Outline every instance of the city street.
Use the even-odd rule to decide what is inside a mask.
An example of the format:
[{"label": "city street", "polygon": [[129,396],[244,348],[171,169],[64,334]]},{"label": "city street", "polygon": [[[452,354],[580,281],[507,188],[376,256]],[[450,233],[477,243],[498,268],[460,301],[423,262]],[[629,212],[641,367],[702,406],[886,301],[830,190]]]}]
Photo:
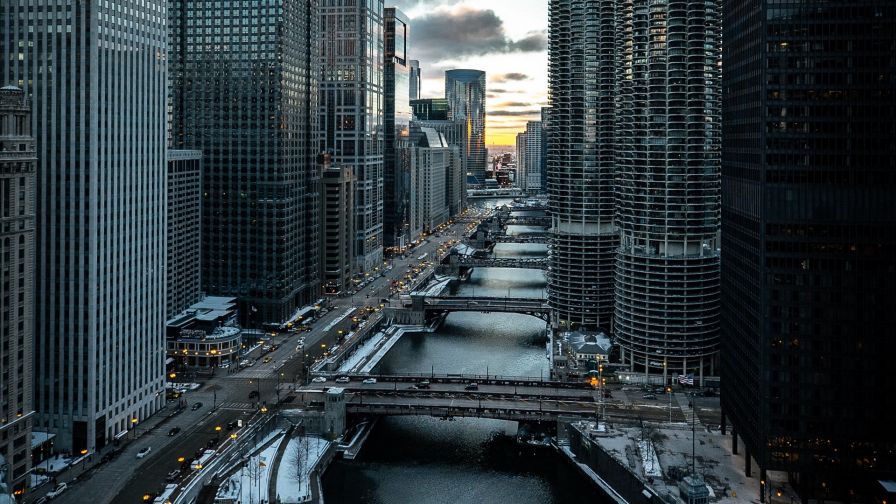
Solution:
[{"label": "city street", "polygon": [[[282,399],[304,372],[304,367],[320,357],[337,343],[340,329],[347,335],[352,325],[351,307],[378,307],[381,299],[389,297],[391,281],[404,279],[410,270],[419,267],[422,262],[419,258],[426,254],[426,260],[432,260],[437,249],[445,242],[461,238],[468,223],[456,223],[437,235],[433,235],[401,257],[392,260],[392,268],[382,276],[376,277],[353,295],[331,298],[329,310],[313,323],[311,332],[283,333],[271,341],[280,347],[265,355],[272,359],[266,364],[259,358],[253,366],[230,373],[221,368],[197,390],[188,392],[183,396],[188,406],[185,410],[152,432],[141,436],[126,446],[118,457],[95,468],[89,479],[71,484],[68,490],[54,501],[75,504],[87,502],[94,504],[143,502],[143,496],[148,492],[157,492],[165,486],[165,475],[180,465],[177,461],[180,456],[190,457],[216,435],[214,428],[241,418],[246,418],[263,403],[271,405],[278,401],[278,383]],[[31,495],[34,500],[49,491],[51,485],[45,485]],[[136,459],[137,451],[148,446],[152,450],[145,458]],[[167,436],[174,427],[181,429],[176,436]],[[259,401],[249,397],[252,390],[258,393]],[[202,403],[202,407],[195,411],[189,408],[196,403]],[[304,349],[298,345],[303,336],[305,340]],[[62,476],[58,481],[69,481]]]}]

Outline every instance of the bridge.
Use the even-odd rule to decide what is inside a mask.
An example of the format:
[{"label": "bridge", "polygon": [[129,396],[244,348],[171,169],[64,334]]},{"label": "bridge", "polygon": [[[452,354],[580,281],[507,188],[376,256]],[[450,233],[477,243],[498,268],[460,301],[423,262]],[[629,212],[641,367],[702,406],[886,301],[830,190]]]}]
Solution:
[{"label": "bridge", "polygon": [[402,308],[388,308],[387,317],[392,317],[396,323],[407,325],[426,325],[434,316],[453,312],[510,313],[517,313],[530,315],[548,322],[550,318],[550,308],[546,300],[533,298],[464,297],[432,296],[430,297],[412,294]]},{"label": "bridge", "polygon": [[548,266],[548,260],[546,257],[532,258],[508,257],[485,257],[463,256],[458,255],[450,257],[449,265],[460,267],[474,268],[478,267],[483,268],[510,268],[533,269],[540,269],[545,270]]},{"label": "bridge", "polygon": [[510,243],[533,244],[550,244],[551,236],[544,234],[523,234],[521,235],[498,235],[493,238],[494,243]]},{"label": "bridge", "polygon": [[505,219],[500,219],[503,226],[511,225],[538,226],[551,227],[552,223],[550,216],[518,216],[516,217],[509,217]]}]

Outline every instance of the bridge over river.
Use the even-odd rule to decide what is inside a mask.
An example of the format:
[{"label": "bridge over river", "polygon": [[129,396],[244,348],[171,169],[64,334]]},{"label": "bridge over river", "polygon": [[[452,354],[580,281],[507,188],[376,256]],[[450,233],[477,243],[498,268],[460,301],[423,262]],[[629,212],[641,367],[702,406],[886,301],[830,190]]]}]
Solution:
[{"label": "bridge over river", "polygon": [[403,308],[390,308],[387,316],[393,317],[396,323],[410,325],[424,325],[435,316],[453,312],[471,312],[490,313],[494,312],[527,314],[549,322],[550,308],[546,300],[539,298],[485,297],[465,297],[431,296],[416,295],[412,294],[404,302]]}]

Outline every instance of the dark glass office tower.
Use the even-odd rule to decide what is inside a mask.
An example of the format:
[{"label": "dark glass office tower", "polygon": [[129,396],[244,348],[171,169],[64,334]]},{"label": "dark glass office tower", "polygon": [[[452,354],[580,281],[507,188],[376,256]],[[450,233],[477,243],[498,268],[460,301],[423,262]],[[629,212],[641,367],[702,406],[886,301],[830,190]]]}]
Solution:
[{"label": "dark glass office tower", "polygon": [[444,98],[433,98],[429,99],[419,99],[410,101],[413,112],[414,119],[419,120],[448,120],[450,112],[448,100]]},{"label": "dark glass office tower", "polygon": [[762,474],[769,469],[788,471],[802,498],[870,502],[866,489],[877,478],[893,479],[896,432],[892,424],[896,379],[892,364],[896,349],[896,60],[896,3],[870,0],[812,1],[724,0],[722,200],[722,405],[736,437],[742,437],[746,456],[755,457]]},{"label": "dark glass office tower", "polygon": [[318,38],[317,1],[281,0],[266,2],[201,2],[170,0],[169,7],[170,68],[172,75],[172,139],[176,148],[203,151],[202,280],[206,293],[239,296],[245,324],[255,325],[286,320],[300,307],[317,299],[320,290],[319,257],[320,168],[317,162]]},{"label": "dark glass office tower", "polygon": [[486,76],[485,71],[465,69],[456,69],[445,72],[445,97],[448,101],[452,120],[463,120],[466,124],[466,146],[464,150],[467,154],[466,167],[468,173],[475,176],[480,183],[484,183],[487,158],[487,153],[485,145],[486,111]]},{"label": "dark glass office tower", "polygon": [[614,153],[613,134],[614,108],[614,2],[590,0],[550,0],[549,71],[550,115],[547,183],[552,224],[552,244],[550,253],[549,302],[556,311],[558,322],[565,327],[579,326],[612,329],[615,255],[619,241],[614,220]]},{"label": "dark glass office tower", "polygon": [[397,144],[396,139],[408,136],[411,117],[410,98],[410,88],[411,68],[407,57],[408,51],[409,24],[407,16],[397,9],[392,7],[383,9],[384,45],[383,152],[383,229],[384,246],[403,249],[408,245],[403,239],[407,213],[406,202],[406,194],[410,189],[399,172],[399,164],[397,160]]}]

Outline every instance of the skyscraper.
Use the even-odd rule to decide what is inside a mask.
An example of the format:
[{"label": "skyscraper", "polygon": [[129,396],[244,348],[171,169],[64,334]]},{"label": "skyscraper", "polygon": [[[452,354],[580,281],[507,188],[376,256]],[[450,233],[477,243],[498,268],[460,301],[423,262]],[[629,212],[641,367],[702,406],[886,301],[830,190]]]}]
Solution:
[{"label": "skyscraper", "polygon": [[872,502],[867,490],[874,481],[896,470],[896,433],[892,426],[892,398],[896,393],[893,369],[896,286],[896,71],[896,6],[891,2],[844,0],[789,2],[724,0],[722,198],[722,306],[721,397],[723,412],[731,421],[734,440],[742,437],[746,461],[756,458],[763,482],[767,470],[787,471],[802,498],[852,502]]},{"label": "skyscraper", "polygon": [[614,149],[613,138],[614,106],[614,10],[612,2],[588,0],[551,0],[549,35],[550,147],[547,170],[550,213],[552,217],[552,245],[550,255],[549,300],[560,325],[612,329],[615,257],[619,241],[614,218]]},{"label": "skyscraper", "polygon": [[412,100],[410,104],[412,108],[414,119],[419,120],[449,120],[450,109],[448,100],[444,98],[431,98],[429,99],[422,99]]},{"label": "skyscraper", "polygon": [[541,186],[542,144],[543,136],[542,125],[541,121],[528,121],[524,132],[519,133],[517,139],[517,186],[530,193],[536,193],[541,192]]},{"label": "skyscraper", "polygon": [[[419,137],[421,128],[429,128],[441,135],[450,147],[456,147],[458,151],[459,162],[451,164],[451,171],[447,185],[450,216],[458,215],[466,208],[467,202],[465,159],[466,131],[464,121],[442,120],[420,120],[411,121],[411,145],[415,147],[415,139]],[[430,117],[440,115],[437,113],[428,115]],[[415,103],[423,102],[428,100],[419,100]]]},{"label": "skyscraper", "polygon": [[484,71],[464,69],[457,69],[445,71],[445,97],[448,101],[451,119],[464,122],[466,126],[465,152],[467,156],[466,167],[468,173],[476,177],[479,183],[484,183],[487,160],[487,155],[485,147],[486,109],[486,75]]},{"label": "skyscraper", "polygon": [[542,139],[542,151],[540,171],[541,182],[541,186],[540,190],[545,193],[547,192],[547,167],[550,148],[550,107],[541,107]]},{"label": "skyscraper", "polygon": [[31,111],[20,88],[14,86],[0,87],[0,266],[0,318],[3,322],[0,326],[0,396],[0,463],[7,465],[6,480],[0,480],[0,484],[16,490],[27,489],[31,457],[31,428],[33,420],[33,342],[35,239],[35,167],[37,162],[34,139],[31,135]]},{"label": "skyscraper", "polygon": [[409,90],[409,100],[415,100],[420,99],[422,87],[422,73],[420,68],[420,64],[418,60],[409,60],[410,71]]},{"label": "skyscraper", "polygon": [[323,289],[325,293],[332,295],[347,292],[351,287],[354,259],[354,210],[355,178],[352,168],[347,166],[331,166],[326,161],[322,179],[322,200],[321,225],[323,232],[321,253],[322,257]]},{"label": "skyscraper", "polygon": [[167,177],[168,188],[167,205],[167,302],[166,318],[170,319],[201,299],[202,295],[201,274],[201,227],[202,179],[202,152],[194,150],[169,150]]},{"label": "skyscraper", "polygon": [[384,53],[383,30],[383,0],[372,0],[365,2],[329,2],[320,7],[322,76],[319,105],[321,137],[320,151],[331,153],[334,165],[354,166],[356,181],[355,210],[355,273],[370,272],[382,267],[384,235],[383,216],[384,181],[383,174],[383,109],[384,91],[383,62]]},{"label": "skyscraper", "polygon": [[397,157],[397,139],[408,136],[411,117],[409,82],[411,69],[407,58],[409,29],[408,18],[397,8],[384,8],[384,76],[385,86],[383,102],[383,161],[384,195],[383,207],[384,241],[386,247],[397,247],[402,249],[407,245],[402,240],[407,210],[404,206],[406,192],[410,190],[399,172]]},{"label": "skyscraper", "polygon": [[2,3],[0,42],[3,79],[23,88],[32,108],[32,133],[36,141],[37,161],[35,355],[35,427],[56,433],[55,448],[75,453],[103,448],[118,433],[133,428],[164,404],[166,215],[166,2],[161,0],[122,0],[98,2],[47,2],[31,0],[7,0]]},{"label": "skyscraper", "polygon": [[[617,223],[620,234],[615,283],[615,335],[621,349],[622,362],[636,369],[653,368],[664,374],[710,371],[718,349],[719,325],[719,267],[720,231],[719,172],[721,135],[720,120],[720,94],[721,16],[719,0],[693,0],[674,2],[655,2],[647,0],[616,0],[616,119],[615,123]],[[661,36],[662,43],[652,41]]]},{"label": "skyscraper", "polygon": [[291,316],[297,308],[314,301],[319,295],[320,169],[318,165],[317,89],[318,18],[316,1],[282,0],[267,2],[193,2],[173,0],[169,16],[173,97],[173,138],[176,148],[203,151],[202,280],[206,293],[239,297],[243,322],[255,326],[265,322],[282,322]]}]

